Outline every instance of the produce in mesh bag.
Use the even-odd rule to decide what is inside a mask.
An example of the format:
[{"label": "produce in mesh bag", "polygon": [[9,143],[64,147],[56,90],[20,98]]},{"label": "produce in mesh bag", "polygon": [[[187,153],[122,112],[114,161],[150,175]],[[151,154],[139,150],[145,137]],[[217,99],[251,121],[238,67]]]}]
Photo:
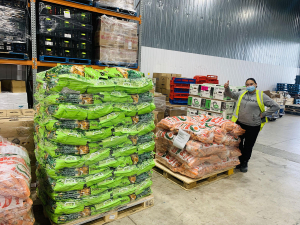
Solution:
[{"label": "produce in mesh bag", "polygon": [[155,126],[154,121],[150,121],[147,123],[143,123],[141,122],[136,125],[138,133],[138,135],[144,135],[150,132],[155,129]]},{"label": "produce in mesh bag", "polygon": [[114,91],[116,86],[115,81],[114,79],[110,79],[108,80],[100,80],[93,82],[94,83],[88,86],[87,87],[87,93],[90,94],[97,94],[101,92],[110,92]]},{"label": "produce in mesh bag", "polygon": [[161,120],[157,125],[157,127],[166,130],[171,130],[178,124],[182,124],[182,123],[194,125],[200,123],[196,120],[192,118],[194,117],[180,116],[176,116],[172,117],[168,117]]},{"label": "produce in mesh bag", "polygon": [[154,140],[154,136],[155,136],[153,132],[150,132],[144,135],[138,136],[137,143],[135,144],[141,144],[152,141]]},{"label": "produce in mesh bag", "polygon": [[221,128],[216,127],[213,129],[214,133],[214,142],[218,143],[216,144],[221,144],[225,142],[226,138],[226,130],[225,130]]},{"label": "produce in mesh bag", "polygon": [[98,120],[58,120],[54,118],[50,117],[49,117],[39,121],[42,126],[45,126],[48,131],[53,131],[59,129],[66,129],[85,130],[98,130],[102,128],[103,127]]},{"label": "produce in mesh bag", "polygon": [[147,92],[137,95],[138,97],[138,103],[148,102],[152,102],[154,101],[154,97],[153,93],[149,92]]},{"label": "produce in mesh bag", "polygon": [[149,91],[153,88],[153,84],[151,79],[143,78],[139,78],[141,79],[114,79],[116,85],[115,90],[118,91],[123,91],[130,94],[138,94],[143,93]]},{"label": "produce in mesh bag", "polygon": [[245,132],[246,131],[239,126],[241,125],[239,125],[235,123],[234,123],[233,127],[234,125],[234,127],[232,131],[230,131],[230,134],[237,138],[238,137],[244,134]]},{"label": "produce in mesh bag", "polygon": [[167,167],[174,172],[179,172],[183,170],[182,165],[179,161],[168,153],[156,152],[155,159],[159,162]]},{"label": "produce in mesh bag", "polygon": [[37,151],[39,151],[39,148],[47,152],[52,157],[58,157],[62,155],[84,155],[90,153],[92,153],[98,151],[102,148],[99,144],[100,143],[89,143],[86,145],[81,146],[79,145],[65,145],[49,141],[45,139],[44,140],[40,140],[36,148]]},{"label": "produce in mesh bag", "polygon": [[153,121],[154,119],[154,114],[152,113],[145,113],[147,114],[137,115],[136,115],[133,117],[132,118],[133,123],[145,122]]},{"label": "produce in mesh bag", "polygon": [[232,136],[233,135],[227,134],[225,138],[224,145],[229,146],[238,147],[240,143],[241,139],[240,141],[240,138]]},{"label": "produce in mesh bag", "polygon": [[135,79],[145,77],[144,73],[140,72],[141,71],[131,70],[126,71],[128,72],[128,78],[131,79]]},{"label": "produce in mesh bag", "polygon": [[31,177],[31,173],[28,154],[25,148],[19,146],[11,143],[2,141],[0,144],[0,162],[1,160],[0,168],[0,181],[1,191],[0,195],[7,197],[16,197],[24,199],[28,198],[30,195],[30,186],[29,188]]},{"label": "produce in mesh bag", "polygon": [[32,225],[36,222],[33,216],[31,208],[33,203],[31,199],[29,198],[25,199],[21,199],[16,197],[8,197],[0,196],[1,207],[0,212],[0,224],[3,225],[17,224]]},{"label": "produce in mesh bag", "polygon": [[190,138],[194,140],[197,140],[204,143],[213,143],[214,139],[215,139],[214,130],[213,128],[207,127],[204,125],[199,124],[195,125],[191,125],[183,123],[177,123],[173,129],[176,131],[176,134],[180,129],[190,134],[191,136]]},{"label": "produce in mesh bag", "polygon": [[83,105],[93,105],[100,104],[102,103],[101,96],[101,95],[84,94],[66,93],[60,93],[56,94],[50,95],[44,99],[44,103],[48,105],[52,105],[64,103],[76,104]]},{"label": "produce in mesh bag", "polygon": [[185,148],[186,151],[191,154],[197,157],[204,157],[215,154],[223,152],[226,152],[226,149],[224,145],[214,144],[205,144],[198,141],[193,140],[189,140],[186,145]]}]

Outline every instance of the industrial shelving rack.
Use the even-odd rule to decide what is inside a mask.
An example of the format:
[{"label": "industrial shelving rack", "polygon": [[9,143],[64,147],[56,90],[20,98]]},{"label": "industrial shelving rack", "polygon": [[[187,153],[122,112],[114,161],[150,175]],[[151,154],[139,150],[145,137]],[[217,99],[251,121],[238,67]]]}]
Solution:
[{"label": "industrial shelving rack", "polygon": [[[0,64],[32,66],[33,91],[36,87],[36,76],[38,67],[54,67],[58,64],[56,63],[42,62],[37,60],[37,34],[36,19],[37,17],[36,12],[36,8],[37,0],[28,0],[28,7],[30,7],[31,19],[30,23],[31,27],[31,42],[32,60],[18,60],[4,59],[0,59]],[[69,1],[61,0],[39,0],[45,2],[52,3],[65,6],[100,14],[104,14],[110,16],[117,17],[122,19],[138,21],[140,25],[141,25],[142,21],[143,7],[143,0],[140,0],[139,5],[138,3],[139,9],[139,16],[133,16],[108,10],[98,8]],[[139,41],[138,64],[141,60],[141,44],[142,30],[142,26],[139,27]],[[94,65],[87,65],[95,69],[103,69],[106,67]],[[139,71],[139,66],[138,69]]]}]

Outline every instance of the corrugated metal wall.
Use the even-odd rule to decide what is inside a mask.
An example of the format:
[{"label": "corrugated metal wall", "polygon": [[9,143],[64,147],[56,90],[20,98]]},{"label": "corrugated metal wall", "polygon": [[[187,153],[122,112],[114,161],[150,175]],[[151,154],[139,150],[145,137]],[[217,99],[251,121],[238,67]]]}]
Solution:
[{"label": "corrugated metal wall", "polygon": [[142,46],[185,52],[236,59],[288,67],[299,67],[300,44],[299,33],[300,14],[299,1],[295,0],[143,0],[143,23]]}]

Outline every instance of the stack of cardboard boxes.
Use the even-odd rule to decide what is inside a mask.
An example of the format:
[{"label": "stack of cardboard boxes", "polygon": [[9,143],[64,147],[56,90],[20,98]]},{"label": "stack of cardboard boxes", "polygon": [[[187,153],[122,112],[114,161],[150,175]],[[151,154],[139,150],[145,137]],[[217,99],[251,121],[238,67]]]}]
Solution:
[{"label": "stack of cardboard boxes", "polygon": [[36,180],[35,171],[36,160],[34,152],[34,148],[35,148],[33,136],[34,128],[33,129],[34,120],[33,122],[35,112],[31,109],[23,109],[21,110],[0,110],[0,136],[6,139],[11,142],[22,146],[26,148],[28,152],[30,158],[31,164],[32,180],[33,184]]},{"label": "stack of cardboard boxes", "polygon": [[177,77],[177,78],[181,77],[181,74],[177,74],[163,73],[153,73],[153,78],[156,79],[156,92],[161,93],[166,96],[166,101],[169,101],[170,94],[171,90],[171,86],[170,83],[172,79],[172,77]]},{"label": "stack of cardboard boxes", "polygon": [[[206,114],[214,116],[221,116],[227,119],[231,119],[233,113],[236,105],[235,100],[231,99],[225,95],[225,90],[224,86],[215,84],[191,84],[190,89],[190,95],[188,105],[190,106],[188,109],[188,115],[191,116],[202,114]],[[230,86],[232,91],[239,91],[246,90],[246,87],[240,87]]]},{"label": "stack of cardboard boxes", "polygon": [[28,105],[25,81],[6,80],[2,80],[1,82],[0,95],[0,109],[4,110],[21,109],[28,109]]}]

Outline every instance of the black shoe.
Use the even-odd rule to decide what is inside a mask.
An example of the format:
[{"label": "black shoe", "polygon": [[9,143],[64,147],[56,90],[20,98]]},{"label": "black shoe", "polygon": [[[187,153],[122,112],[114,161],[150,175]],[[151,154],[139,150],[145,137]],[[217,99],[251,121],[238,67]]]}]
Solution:
[{"label": "black shoe", "polygon": [[239,169],[241,168],[241,167],[240,163],[239,165],[238,165],[234,168]]},{"label": "black shoe", "polygon": [[246,173],[248,170],[248,162],[242,162],[240,165],[240,171],[244,173]]}]

